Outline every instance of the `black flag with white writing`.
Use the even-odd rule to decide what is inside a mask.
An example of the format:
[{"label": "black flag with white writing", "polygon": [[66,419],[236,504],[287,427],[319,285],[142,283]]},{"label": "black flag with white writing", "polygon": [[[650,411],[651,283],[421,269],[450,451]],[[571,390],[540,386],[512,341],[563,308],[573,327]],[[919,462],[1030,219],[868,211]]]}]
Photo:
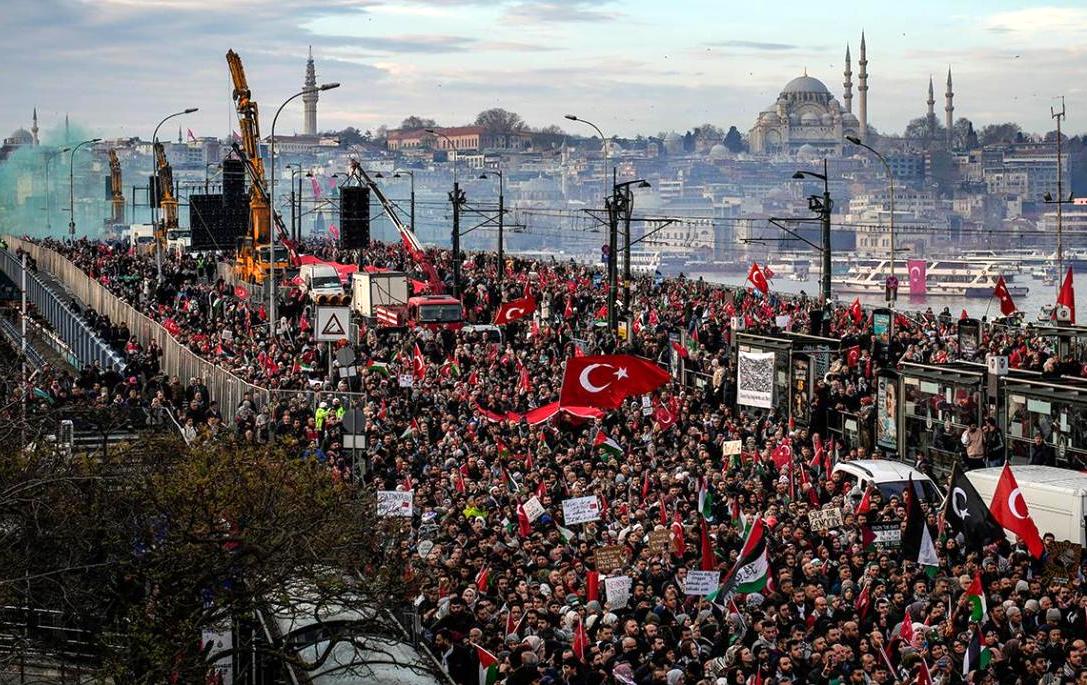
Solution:
[{"label": "black flag with white writing", "polygon": [[960,533],[965,537],[964,546],[968,549],[978,549],[1004,538],[1003,528],[994,519],[990,510],[958,464],[954,466],[944,512],[946,524],[956,533]]}]

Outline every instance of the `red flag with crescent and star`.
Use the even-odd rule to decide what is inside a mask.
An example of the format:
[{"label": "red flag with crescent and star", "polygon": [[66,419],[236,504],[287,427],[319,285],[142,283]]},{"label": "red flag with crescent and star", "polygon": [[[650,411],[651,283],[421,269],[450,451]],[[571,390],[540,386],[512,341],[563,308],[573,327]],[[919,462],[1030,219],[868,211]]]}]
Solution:
[{"label": "red flag with crescent and star", "polygon": [[412,359],[413,375],[418,380],[424,379],[426,375],[426,363],[422,353],[417,343],[416,343],[414,347]]},{"label": "red flag with crescent and star", "polygon": [[1069,323],[1076,324],[1075,313],[1075,295],[1073,283],[1073,272],[1072,267],[1068,267],[1067,271],[1061,286],[1057,300],[1057,305],[1067,307],[1070,313]]},{"label": "red flag with crescent and star", "polygon": [[908,262],[909,286],[909,292],[911,296],[927,295],[927,261],[922,259],[910,259]]},{"label": "red flag with crescent and star", "polygon": [[999,301],[1002,315],[1009,316],[1014,313],[1017,309],[1008,290],[1002,274],[998,279],[994,291],[994,295]]},{"label": "red flag with crescent and star", "polygon": [[603,408],[616,408],[629,396],[651,392],[671,380],[670,374],[653,362],[629,355],[590,355],[567,359],[560,396],[560,406],[587,406]]},{"label": "red flag with crescent and star", "polygon": [[1002,527],[1014,533],[1027,544],[1030,554],[1036,558],[1040,558],[1045,550],[1044,545],[1015,478],[1009,465],[1005,464],[991,501],[990,510],[994,518]]},{"label": "red flag with crescent and star", "polygon": [[764,294],[768,294],[769,290],[769,286],[766,277],[760,268],[758,264],[753,262],[747,275],[747,280],[757,289]]},{"label": "red flag with crescent and star", "polygon": [[536,299],[529,295],[527,296],[504,303],[500,306],[495,316],[494,325],[501,325],[510,323],[521,319],[531,314],[536,311]]}]

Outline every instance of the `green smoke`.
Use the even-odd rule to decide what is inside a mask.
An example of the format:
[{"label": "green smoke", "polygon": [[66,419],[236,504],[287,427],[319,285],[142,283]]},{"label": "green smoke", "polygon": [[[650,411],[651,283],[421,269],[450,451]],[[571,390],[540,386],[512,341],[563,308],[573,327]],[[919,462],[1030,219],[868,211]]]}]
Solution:
[{"label": "green smoke", "polygon": [[67,237],[70,218],[70,169],[72,181],[71,186],[77,236],[98,237],[111,212],[106,187],[109,170],[107,150],[102,143],[83,145],[76,154],[72,165],[72,152],[59,152],[63,148],[73,148],[80,142],[96,137],[92,132],[77,124],[40,130],[40,146],[24,145],[11,152],[5,161],[0,162],[0,232],[18,235]]}]

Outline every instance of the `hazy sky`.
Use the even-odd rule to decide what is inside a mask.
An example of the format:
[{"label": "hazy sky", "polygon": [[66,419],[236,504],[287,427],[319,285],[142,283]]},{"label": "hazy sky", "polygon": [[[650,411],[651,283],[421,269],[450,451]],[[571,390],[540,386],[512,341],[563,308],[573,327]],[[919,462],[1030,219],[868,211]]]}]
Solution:
[{"label": "hazy sky", "polygon": [[[466,123],[480,110],[497,105],[520,113],[531,126],[554,124],[578,130],[561,116],[569,111],[596,122],[608,135],[683,130],[705,122],[748,129],[759,111],[772,103],[783,84],[806,69],[840,98],[845,45],[853,47],[855,87],[861,29],[866,31],[869,63],[869,122],[881,131],[900,132],[909,119],[924,114],[928,77],[935,76],[940,117],[947,66],[954,70],[956,116],[970,117],[977,125],[1014,119],[1032,132],[1052,128],[1048,110],[1059,93],[1067,96],[1066,131],[1087,132],[1087,6],[1083,0],[1040,4],[1002,1],[928,0],[862,2],[695,0],[468,0],[4,0],[1,84],[0,135],[30,124],[31,107],[37,105],[43,130],[60,124],[65,113],[102,136],[150,136],[154,124],[166,113],[194,105],[201,111],[181,120],[198,135],[225,135],[234,117],[224,54],[229,47],[241,53],[267,135],[275,108],[302,86],[307,45],[312,43],[320,81],[340,81],[341,88],[322,95],[318,121],[321,129],[394,125],[410,113],[432,117],[444,125]],[[301,127],[301,100],[285,109],[277,130],[286,134]]]}]

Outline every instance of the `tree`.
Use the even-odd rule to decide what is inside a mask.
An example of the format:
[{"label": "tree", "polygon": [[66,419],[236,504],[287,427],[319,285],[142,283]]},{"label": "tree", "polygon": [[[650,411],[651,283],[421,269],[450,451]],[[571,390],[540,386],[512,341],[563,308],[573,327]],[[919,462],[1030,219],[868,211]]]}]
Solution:
[{"label": "tree", "polygon": [[720,141],[724,137],[724,133],[722,129],[710,123],[705,123],[695,129],[695,133],[698,138],[708,141]]},{"label": "tree", "polygon": [[536,132],[544,135],[559,136],[566,135],[565,131],[559,126],[553,124],[539,128]]},{"label": "tree", "polygon": [[1021,127],[1017,124],[1013,122],[1008,122],[1004,123],[987,125],[982,128],[979,134],[979,142],[982,146],[1000,144],[1005,144],[1017,142],[1021,137]]},{"label": "tree", "polygon": [[400,125],[400,129],[407,130],[424,129],[437,127],[437,122],[433,119],[420,117],[412,115],[403,120]]},{"label": "tree", "polygon": [[487,133],[496,136],[504,136],[524,130],[526,125],[519,115],[501,108],[492,108],[479,113],[475,120],[475,125],[484,127]]},{"label": "tree", "polygon": [[[355,630],[323,629],[331,641],[302,655],[286,636],[251,643],[235,640],[233,650],[216,656],[249,659],[254,651],[303,674],[322,673],[335,667],[329,655],[346,647],[371,655],[345,668],[362,674],[389,653],[387,637],[395,632],[388,610],[406,603],[412,589],[405,572],[411,564],[398,520],[378,518],[374,492],[332,480],[328,468],[285,448],[211,442],[191,448],[175,439],[142,439],[94,459],[74,459],[48,447],[26,451],[3,444],[0,461],[0,604],[52,611],[68,626],[81,630],[94,657],[95,680],[123,684],[206,681],[210,654],[200,646],[202,631],[253,623],[256,617],[288,616],[304,609],[309,623],[319,627],[325,610],[360,617]],[[48,631],[36,632],[30,622],[27,637],[17,648],[58,656],[65,645]]]},{"label": "tree", "polygon": [[953,124],[952,141],[952,148],[958,150],[970,150],[978,147],[978,136],[971,121],[966,118],[960,118]]},{"label": "tree", "polygon": [[941,142],[946,140],[946,129],[942,126],[938,120],[931,120],[926,116],[911,119],[904,132],[903,137],[913,140],[920,141],[939,141]]},{"label": "tree", "polygon": [[723,140],[723,145],[731,152],[737,153],[745,151],[747,147],[739,130],[734,126],[730,126],[728,131]]},{"label": "tree", "polygon": [[367,142],[367,137],[354,127],[348,127],[339,131],[332,131],[324,134],[338,139],[340,147],[345,149],[355,145],[359,145]]}]

